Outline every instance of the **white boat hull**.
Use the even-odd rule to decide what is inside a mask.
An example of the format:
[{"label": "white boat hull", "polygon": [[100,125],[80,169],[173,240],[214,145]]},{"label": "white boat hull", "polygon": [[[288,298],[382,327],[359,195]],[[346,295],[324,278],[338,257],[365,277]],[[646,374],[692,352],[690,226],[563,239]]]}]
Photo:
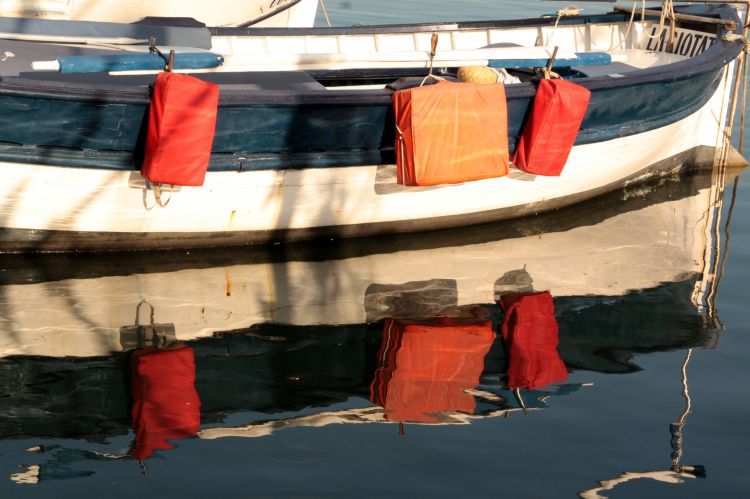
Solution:
[{"label": "white boat hull", "polygon": [[25,241],[39,241],[38,249],[54,249],[53,239],[74,238],[64,243],[70,248],[78,237],[80,249],[116,249],[116,240],[129,238],[137,249],[140,240],[144,247],[203,246],[301,240],[322,236],[343,237],[444,228],[521,216],[564,206],[643,179],[651,175],[666,174],[686,168],[711,168],[722,143],[722,126],[728,100],[724,94],[727,85],[721,84],[712,99],[699,111],[671,125],[635,135],[574,147],[561,177],[532,176],[513,169],[507,177],[432,187],[407,187],[396,184],[394,165],[245,172],[209,172],[203,187],[182,187],[171,194],[171,200],[164,208],[156,205],[154,192],[137,172],[42,166],[7,163],[1,164],[4,180],[0,187],[0,218],[6,231],[26,232]]}]

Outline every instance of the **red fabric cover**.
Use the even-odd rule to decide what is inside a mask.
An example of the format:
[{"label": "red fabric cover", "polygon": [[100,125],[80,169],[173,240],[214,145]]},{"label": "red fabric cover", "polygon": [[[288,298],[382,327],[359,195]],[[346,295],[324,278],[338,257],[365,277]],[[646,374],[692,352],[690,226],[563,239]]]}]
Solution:
[{"label": "red fabric cover", "polygon": [[502,332],[509,354],[508,383],[509,388],[537,389],[547,384],[566,380],[568,375],[565,365],[557,352],[558,338],[558,325],[554,315],[554,303],[548,291],[528,294],[512,294],[501,297],[501,302],[505,315]]},{"label": "red fabric cover", "polygon": [[442,81],[436,84],[399,91],[392,94],[397,128],[396,134],[397,178],[398,183],[411,186],[455,183],[507,175],[509,161],[507,131],[507,109],[504,86],[500,84],[473,84]]},{"label": "red fabric cover", "polygon": [[130,454],[139,459],[148,459],[156,450],[173,448],[167,441],[196,436],[200,426],[200,400],[195,387],[195,366],[193,350],[189,346],[176,349],[162,350],[145,349],[134,352],[131,358],[133,407],[131,412],[134,428],[136,432],[135,444]]},{"label": "red fabric cover", "polygon": [[440,422],[440,413],[450,411],[473,413],[475,408],[475,399],[463,391],[477,386],[484,367],[484,359],[492,344],[495,336],[490,321],[463,325],[458,321],[439,319],[431,324],[407,324],[389,319],[385,323],[382,341],[378,358],[380,364],[371,386],[371,401],[385,408],[387,420],[429,423]]},{"label": "red fabric cover", "polygon": [[528,173],[559,177],[567,160],[587,109],[591,92],[587,89],[569,81],[560,79],[545,79],[540,82],[532,107],[531,113],[525,125],[512,162],[516,167]]},{"label": "red fabric cover", "polygon": [[140,173],[153,183],[189,186],[199,186],[203,184],[209,161],[215,131],[218,103],[219,87],[190,76],[164,71],[157,76],[151,103],[144,161]]}]

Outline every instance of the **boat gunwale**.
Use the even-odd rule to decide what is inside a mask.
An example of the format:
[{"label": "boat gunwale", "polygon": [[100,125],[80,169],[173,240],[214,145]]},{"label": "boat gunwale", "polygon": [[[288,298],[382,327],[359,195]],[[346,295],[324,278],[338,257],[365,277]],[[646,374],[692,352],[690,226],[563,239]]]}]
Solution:
[{"label": "boat gunwale", "polygon": [[[718,70],[736,58],[744,48],[743,40],[725,41],[724,36],[736,32],[720,25],[717,29],[717,41],[703,53],[682,61],[632,71],[615,78],[605,75],[577,78],[576,83],[591,90],[611,89],[658,82],[675,82]],[[130,104],[147,105],[150,101],[150,87],[125,87],[118,85],[108,85],[58,81],[42,81],[20,77],[0,77],[0,95],[12,95],[32,98],[105,104]],[[220,96],[219,107],[241,107],[272,106],[276,107],[338,104],[379,105],[390,103],[392,91],[386,89],[378,90],[350,90],[306,92],[234,89],[223,87]],[[518,27],[534,27],[538,21],[546,25],[554,22],[557,17],[502,21],[483,21],[467,23],[463,25],[497,25],[509,22]],[[532,82],[506,86],[507,99],[531,98],[536,94],[536,87]],[[560,19],[562,25],[593,24],[590,19],[601,18],[608,20],[625,17],[621,12],[601,15],[575,16]],[[331,30],[335,31],[341,28],[253,28],[252,33],[282,34],[312,32]],[[720,19],[739,21],[736,12],[727,6],[722,6],[715,10]],[[395,29],[410,27],[423,27],[426,32],[436,24],[410,25],[395,25]],[[445,30],[461,29],[462,23],[451,24],[441,24]],[[346,28],[373,34],[369,27]],[[223,30],[237,30],[237,28],[212,28]]]}]

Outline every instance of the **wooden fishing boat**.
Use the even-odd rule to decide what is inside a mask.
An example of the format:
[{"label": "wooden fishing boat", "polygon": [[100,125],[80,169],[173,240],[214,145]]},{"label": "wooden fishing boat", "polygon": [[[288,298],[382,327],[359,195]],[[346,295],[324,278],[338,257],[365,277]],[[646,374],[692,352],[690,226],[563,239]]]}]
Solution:
[{"label": "wooden fishing boat", "polygon": [[104,0],[0,0],[0,16],[68,20],[79,20],[124,23],[135,22],[148,17],[169,17],[192,18],[198,22],[213,26],[251,26],[278,27],[309,27],[313,25],[317,8],[317,0],[256,0],[237,2],[223,0],[209,3],[193,0],[126,0],[122,1]]},{"label": "wooden fishing boat", "polygon": [[[743,48],[742,25],[731,6],[695,6],[677,7],[672,29],[653,14],[641,20],[621,11],[601,15],[554,17],[512,21],[280,30],[129,25],[41,21],[33,36],[27,32],[3,35],[0,90],[0,251],[95,251],[226,246],[356,237],[439,229],[520,217],[569,205],[654,176],[695,168],[707,168],[730,157],[725,127],[736,90],[736,61]],[[591,92],[590,102],[561,176],[532,175],[511,167],[508,176],[426,187],[405,186],[397,182],[392,84],[412,75],[419,83],[430,68],[431,38],[439,34],[433,63],[435,75],[452,76],[462,66],[491,65],[505,67],[522,82],[505,84],[509,150],[514,152],[537,89],[531,68],[547,64],[556,46],[559,50],[553,69]],[[140,176],[154,68],[104,65],[117,71],[76,73],[40,71],[29,68],[64,67],[70,61],[101,61],[101,56],[146,56],[154,36],[161,51],[176,46],[175,69],[221,85],[216,130],[204,186],[174,188],[168,206],[156,206],[154,185]],[[180,55],[214,56],[214,66],[180,70]],[[585,66],[592,56],[606,55],[603,65]]]}]

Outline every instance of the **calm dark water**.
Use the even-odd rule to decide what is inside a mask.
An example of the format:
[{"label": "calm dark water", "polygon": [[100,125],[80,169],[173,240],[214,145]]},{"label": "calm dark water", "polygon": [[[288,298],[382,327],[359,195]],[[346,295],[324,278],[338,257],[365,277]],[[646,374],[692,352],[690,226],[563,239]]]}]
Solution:
[{"label": "calm dark water", "polygon": [[[0,266],[0,497],[76,497],[99,494],[115,497],[576,497],[738,497],[750,486],[746,467],[750,437],[750,328],[747,322],[747,284],[750,280],[750,182],[732,171],[669,180],[612,194],[571,209],[518,222],[378,241],[354,241],[327,246],[126,256],[5,258]],[[555,10],[554,3],[467,1],[451,5],[446,2],[372,2],[328,0],[329,13],[337,23],[514,17]],[[153,322],[162,348],[155,352],[134,326]],[[520,401],[510,388],[521,385]],[[508,315],[515,295],[514,322]]]}]

